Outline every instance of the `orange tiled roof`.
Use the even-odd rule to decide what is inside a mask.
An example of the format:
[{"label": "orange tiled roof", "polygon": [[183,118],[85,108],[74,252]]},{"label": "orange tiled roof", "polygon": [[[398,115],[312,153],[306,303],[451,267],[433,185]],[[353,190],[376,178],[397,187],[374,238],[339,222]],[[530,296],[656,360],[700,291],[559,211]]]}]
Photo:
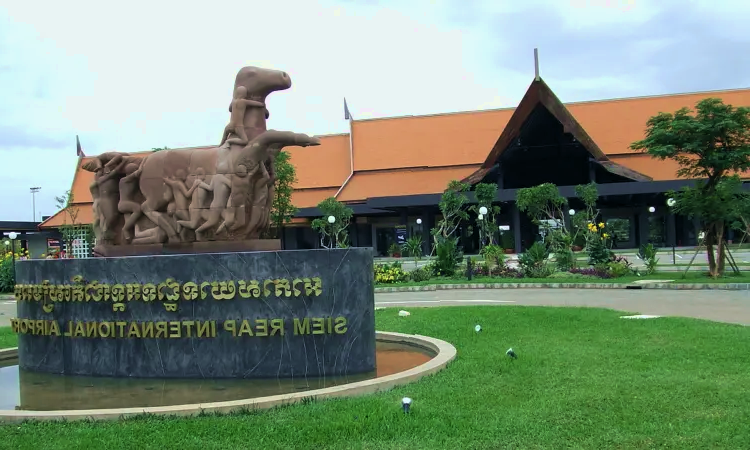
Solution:
[{"label": "orange tiled roof", "polygon": [[460,180],[472,173],[480,166],[477,165],[453,167],[401,169],[371,172],[357,172],[348,182],[337,198],[340,202],[352,202],[363,201],[370,197],[376,197],[411,195],[443,193],[449,180]]},{"label": "orange tiled roof", "polygon": [[330,197],[334,197],[338,190],[338,188],[328,188],[324,189],[294,189],[292,196],[292,204],[298,208],[304,208],[315,207],[322,201]]},{"label": "orange tiled roof", "polygon": [[[325,198],[334,196],[349,177],[352,164],[355,172],[337,198],[342,201],[361,201],[369,197],[441,192],[451,179],[460,179],[462,174],[469,174],[484,162],[516,109],[505,108],[492,110],[361,120],[352,122],[353,164],[350,160],[349,134],[321,136],[321,146],[289,149],[298,178],[292,200],[298,208],[313,207]],[[657,180],[675,179],[677,166],[672,161],[657,161],[643,154],[635,154],[628,148],[631,143],[642,138],[648,119],[659,112],[673,112],[682,107],[692,108],[702,98],[717,97],[734,106],[750,106],[750,89],[731,90],[571,103],[563,105],[610,161]],[[88,189],[94,174],[81,169],[78,165],[72,187],[74,203],[82,205],[81,217],[91,217],[85,212],[92,200]],[[48,227],[57,214],[41,225]]]},{"label": "orange tiled roof", "polygon": [[319,136],[322,145],[310,147],[288,147],[284,149],[291,154],[291,163],[295,166],[297,179],[296,187],[300,189],[321,188],[339,188],[350,174],[349,138],[348,134]]},{"label": "orange tiled roof", "polygon": [[[65,210],[61,210],[40,224],[39,225],[39,229],[50,228],[57,228],[64,225],[72,225],[73,223],[69,215]],[[92,202],[87,203],[81,203],[71,208],[74,213],[77,212],[75,224],[93,224],[93,215]]]}]

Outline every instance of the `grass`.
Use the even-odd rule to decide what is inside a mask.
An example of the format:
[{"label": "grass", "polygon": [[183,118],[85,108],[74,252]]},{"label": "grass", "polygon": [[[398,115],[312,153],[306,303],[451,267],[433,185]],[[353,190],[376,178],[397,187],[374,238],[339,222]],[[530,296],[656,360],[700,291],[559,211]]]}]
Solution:
[{"label": "grass", "polygon": [[568,277],[528,278],[473,277],[470,282],[466,277],[456,278],[450,278],[440,277],[420,282],[409,282],[386,284],[376,284],[376,287],[399,287],[420,286],[442,284],[490,284],[513,283],[615,283],[626,284],[641,280],[671,280],[675,283],[704,283],[708,284],[723,283],[750,283],[750,273],[741,273],[741,275],[734,275],[730,272],[723,277],[713,278],[701,273],[688,273],[686,277],[682,278],[683,272],[658,272],[652,275],[633,276],[605,279],[586,277],[582,276],[578,277],[572,275]]},{"label": "grass", "polygon": [[17,347],[17,335],[12,332],[10,327],[0,327],[0,349],[7,348]]},{"label": "grass", "polygon": [[[459,356],[446,370],[410,385],[374,395],[317,402],[252,413],[191,418],[142,417],[118,422],[28,423],[0,425],[0,448],[17,449],[53,448],[58,449],[232,449],[236,448],[301,449],[376,449],[619,448],[745,448],[750,439],[750,389],[749,328],[689,319],[621,320],[618,312],[598,309],[510,307],[417,308],[408,319],[397,317],[395,308],[376,312],[377,329],[435,336],[455,344]],[[413,398],[412,413],[405,416],[399,405],[403,395]],[[512,362],[503,353],[512,346],[520,358]],[[472,328],[481,323],[483,331],[477,335]]]}]

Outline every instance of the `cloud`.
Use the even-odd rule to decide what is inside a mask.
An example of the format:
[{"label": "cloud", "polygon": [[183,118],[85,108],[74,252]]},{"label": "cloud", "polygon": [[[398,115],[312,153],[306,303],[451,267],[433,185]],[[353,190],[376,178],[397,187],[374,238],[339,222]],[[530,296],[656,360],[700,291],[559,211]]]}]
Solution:
[{"label": "cloud", "polygon": [[709,3],[635,0],[529,0],[505,3],[495,0],[326,0],[316,1],[216,0],[185,9],[183,2],[133,0],[125,4],[74,0],[63,2],[14,2],[0,7],[0,155],[15,173],[0,196],[0,220],[14,220],[30,214],[15,206],[27,200],[29,185],[43,186],[36,205],[44,214],[54,213],[54,197],[70,187],[75,161],[75,135],[79,135],[86,154],[97,154],[107,150],[138,151],[165,146],[173,148],[217,143],[228,118],[227,106],[237,70],[247,64],[286,70],[293,79],[292,89],[269,96],[270,127],[314,134],[345,133],[349,127],[343,116],[343,97],[356,119],[514,106],[521,99],[533,76],[532,48],[540,48],[542,76],[563,101],[572,101],[749,86],[750,64],[738,50],[748,46],[744,22],[750,7],[736,0]]}]

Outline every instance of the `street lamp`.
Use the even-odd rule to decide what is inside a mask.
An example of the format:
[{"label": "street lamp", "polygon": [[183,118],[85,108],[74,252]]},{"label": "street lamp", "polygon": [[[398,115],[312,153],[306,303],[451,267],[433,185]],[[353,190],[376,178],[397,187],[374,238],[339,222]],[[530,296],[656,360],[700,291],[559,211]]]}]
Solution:
[{"label": "street lamp", "polygon": [[576,213],[577,212],[573,209],[570,209],[568,212],[570,216],[574,216]]},{"label": "street lamp", "polygon": [[41,187],[32,187],[31,186],[30,191],[32,195],[33,214],[33,218],[32,221],[35,222],[36,220],[35,198],[35,194],[41,190]]},{"label": "street lamp", "polygon": [[656,210],[656,208],[652,206],[648,208],[648,210],[650,213],[654,213]]},{"label": "street lamp", "polygon": [[479,212],[480,216],[483,216],[487,214],[488,213],[488,209],[484,206],[483,206],[479,208]]},{"label": "street lamp", "polygon": [[12,260],[12,264],[13,276],[14,284],[16,283],[16,279],[15,258],[15,240],[18,236],[16,232],[10,232],[8,235],[11,241]]},{"label": "street lamp", "polygon": [[422,224],[422,220],[421,218],[417,218],[416,221],[417,225],[421,225]]},{"label": "street lamp", "polygon": [[330,215],[327,219],[329,224],[334,224],[336,220],[334,216]]},{"label": "street lamp", "polygon": [[[676,254],[675,245],[676,237],[674,231],[675,228],[673,224],[672,229],[673,229],[672,236],[672,243],[673,261],[673,265],[676,264]],[[666,202],[669,208],[673,208],[676,204],[676,200],[673,198],[669,198]],[[674,223],[674,218],[672,218],[672,222],[669,223],[675,224]]]}]

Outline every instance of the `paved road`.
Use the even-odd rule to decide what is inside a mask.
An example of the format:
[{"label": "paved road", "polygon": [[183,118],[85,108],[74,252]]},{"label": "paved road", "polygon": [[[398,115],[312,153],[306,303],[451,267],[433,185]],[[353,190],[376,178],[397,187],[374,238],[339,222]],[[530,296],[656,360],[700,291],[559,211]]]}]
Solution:
[{"label": "paved road", "polygon": [[452,290],[419,292],[385,293],[375,295],[376,307],[401,307],[405,309],[419,307],[470,305],[489,305],[506,306],[510,305],[533,306],[570,306],[601,307],[643,314],[691,317],[746,325],[750,325],[750,291],[716,291],[654,290],[533,289],[493,289],[489,290]]},{"label": "paved road", "polygon": [[[492,289],[490,290],[453,290],[418,292],[386,293],[375,294],[376,307],[395,307],[404,308],[446,306],[487,305],[504,306],[512,305],[529,306],[569,306],[602,307],[644,314],[691,317],[746,325],[750,325],[750,291],[719,291],[651,290],[537,289]],[[14,301],[0,299],[0,326],[8,326],[10,318],[15,316],[16,306]]]}]

